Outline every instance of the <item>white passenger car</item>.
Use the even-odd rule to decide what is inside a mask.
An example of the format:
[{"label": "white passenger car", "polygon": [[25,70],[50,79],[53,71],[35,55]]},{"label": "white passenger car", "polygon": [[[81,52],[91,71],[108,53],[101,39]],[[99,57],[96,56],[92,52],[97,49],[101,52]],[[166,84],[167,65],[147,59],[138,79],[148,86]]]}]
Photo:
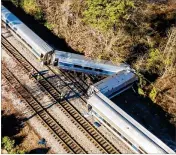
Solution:
[{"label": "white passenger car", "polygon": [[130,88],[137,79],[137,77],[132,71],[128,70],[123,70],[106,78],[98,82],[91,86],[90,87],[88,90],[88,95],[90,96],[95,93],[98,92],[100,92],[106,96],[106,97],[111,98],[120,93]]},{"label": "white passenger car", "polygon": [[119,71],[126,70],[130,70],[130,66],[125,64],[123,64],[115,65],[109,62],[110,61],[105,61],[101,60],[101,61],[92,60],[83,56],[84,55],[75,54],[67,52],[55,50],[55,59],[58,59],[58,66],[61,68],[65,69],[70,70],[87,73],[91,74],[104,75],[112,75],[119,72]]},{"label": "white passenger car", "polygon": [[1,6],[1,14],[3,22],[6,24],[6,27],[10,27],[10,31],[21,41],[23,41],[23,43],[29,47],[31,52],[38,58],[42,58],[45,64],[50,64],[52,59],[52,55],[54,54],[53,48],[49,46],[46,42],[37,35],[29,28],[20,20],[12,13],[6,8],[2,5]]},{"label": "white passenger car", "polygon": [[176,153],[164,143],[145,128],[141,125],[125,112],[106,97],[101,93],[99,92],[97,93],[92,95],[88,100],[88,108],[93,115],[111,131],[114,135],[118,137],[128,146],[136,153],[144,153],[146,154],[151,153],[149,154],[156,153],[160,154],[165,153]]}]

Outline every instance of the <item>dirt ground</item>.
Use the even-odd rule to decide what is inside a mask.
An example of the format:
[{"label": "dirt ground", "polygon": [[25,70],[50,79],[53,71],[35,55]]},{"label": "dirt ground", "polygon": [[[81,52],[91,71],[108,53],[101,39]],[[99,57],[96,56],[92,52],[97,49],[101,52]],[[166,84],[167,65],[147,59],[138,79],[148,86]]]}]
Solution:
[{"label": "dirt ground", "polygon": [[[41,137],[35,132],[27,122],[24,122],[23,127],[18,131],[13,131],[14,129],[11,124],[15,124],[14,119],[11,118],[13,117],[7,117],[12,121],[9,125],[9,121],[7,125],[4,124],[7,128],[4,129],[7,130],[9,130],[11,134],[15,134],[13,135],[9,135],[12,139],[15,139],[15,141],[22,151],[23,150],[24,150],[29,153],[35,153],[33,154],[43,153],[41,154],[48,153],[52,153],[50,150],[49,152],[46,145],[46,149],[44,146],[38,144],[38,140],[39,141]],[[7,98],[8,97],[3,96],[3,90],[2,92],[1,109],[3,117],[4,116],[14,116],[19,120],[23,119],[24,117],[13,107],[11,99]],[[4,133],[1,134],[8,135],[8,131]],[[4,150],[2,150],[2,154],[4,153],[8,153]],[[9,93],[13,93],[8,90],[5,91],[8,91]]]}]

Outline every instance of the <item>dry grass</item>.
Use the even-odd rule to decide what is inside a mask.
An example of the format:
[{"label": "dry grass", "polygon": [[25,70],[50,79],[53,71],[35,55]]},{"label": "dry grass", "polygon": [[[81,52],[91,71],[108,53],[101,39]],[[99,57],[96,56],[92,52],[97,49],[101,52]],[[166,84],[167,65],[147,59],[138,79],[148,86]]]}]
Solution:
[{"label": "dry grass", "polygon": [[168,76],[170,75],[167,76],[163,78],[158,79],[155,84],[156,87],[159,88],[160,88],[160,90],[156,98],[157,104],[159,104],[164,110],[170,114],[172,118],[171,117],[171,121],[175,126],[176,124],[176,76]]},{"label": "dry grass", "polygon": [[[102,32],[90,26],[83,23],[83,15],[82,13],[86,7],[85,1],[81,0],[36,0],[40,7],[43,11],[48,24],[53,26],[52,30],[54,34],[65,39],[69,46],[75,50],[85,54],[86,57],[91,57],[95,59],[105,59],[110,60],[115,63],[127,61],[138,71],[153,72],[147,68],[147,62],[149,58],[152,60],[149,55],[150,49],[155,48],[153,49],[159,50],[161,54],[166,52],[164,52],[167,42],[169,38],[168,34],[170,27],[173,27],[173,23],[176,12],[176,4],[175,0],[147,0],[141,1],[135,0],[135,9],[131,13],[126,21],[122,21],[122,25],[114,30],[110,30],[106,32]],[[154,84],[160,87],[162,86],[161,82],[164,82],[166,86],[165,87],[173,91],[175,87],[172,83],[172,86],[169,81],[173,78],[173,74],[175,73],[174,62],[176,60],[172,60],[172,64],[168,66],[164,61],[165,66],[163,67],[167,70],[158,71],[158,78]],[[165,90],[157,99],[157,103],[161,106],[172,115],[176,115],[176,113],[173,107],[173,103],[165,97]],[[168,53],[163,57],[167,56],[167,58],[173,57],[173,52]],[[152,63],[152,68],[156,68],[157,63]],[[166,83],[163,81],[167,81]]]}]

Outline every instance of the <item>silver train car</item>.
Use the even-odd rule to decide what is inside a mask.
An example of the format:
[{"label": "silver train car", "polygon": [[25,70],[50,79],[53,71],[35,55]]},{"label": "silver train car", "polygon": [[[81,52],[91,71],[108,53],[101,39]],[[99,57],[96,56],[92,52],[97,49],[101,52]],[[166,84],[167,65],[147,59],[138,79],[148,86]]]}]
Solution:
[{"label": "silver train car", "polygon": [[123,70],[131,70],[129,66],[130,65],[123,64],[117,65],[113,65],[111,62],[102,60],[100,61],[92,60],[83,56],[84,55],[80,55],[66,52],[55,50],[55,59],[58,59],[58,66],[61,68],[68,70],[74,70],[72,71],[82,72],[90,74],[105,75],[112,75],[119,72]]},{"label": "silver train car", "polygon": [[2,5],[1,9],[1,13],[2,19],[5,24],[16,38],[20,40],[32,53],[46,65],[52,65],[57,66],[63,69],[76,71],[78,72],[82,72],[90,74],[107,75],[111,75],[120,71],[125,70],[130,68],[127,64],[114,65],[108,61],[97,61],[86,58],[84,56],[67,52],[56,50],[55,50],[43,40],[29,28],[12,13],[6,8]]},{"label": "silver train car", "polygon": [[5,23],[6,27],[7,28],[11,28],[9,29],[14,36],[16,36],[17,39],[20,39],[21,42],[25,44],[23,45],[27,45],[30,50],[38,59],[42,59],[45,65],[46,64],[51,64],[53,60],[52,58],[54,53],[54,51],[52,47],[50,46],[43,40],[37,35],[29,28],[20,20],[12,13],[6,8],[2,5],[1,6],[1,13],[2,21]]},{"label": "silver train car", "polygon": [[146,154],[151,153],[149,154],[156,153],[161,154],[172,153],[176,153],[159,139],[151,133],[120,108],[116,105],[100,92],[97,93],[92,95],[88,100],[88,108],[89,112],[93,115],[103,124],[116,136],[120,139],[130,148],[135,152],[133,153],[142,153]]},{"label": "silver train car", "polygon": [[[109,62],[103,61],[95,61],[88,59],[83,56],[66,52],[55,50],[37,35],[22,22],[12,13],[2,5],[1,8],[1,12],[2,20],[12,33],[15,36],[33,53],[36,57],[42,60],[44,64],[48,65],[51,64],[59,67],[64,69],[71,70],[88,73],[90,74],[109,75],[119,72],[123,70],[131,70],[129,66],[125,64],[122,64],[118,66],[110,64]],[[120,133],[124,136],[123,139],[125,138],[129,140],[129,143],[131,143],[139,150],[143,150],[144,153],[176,153],[167,148],[168,149],[163,149],[164,144],[159,141],[158,143],[155,143],[157,137],[153,137],[152,141],[147,135],[143,133],[141,129],[138,129],[137,125],[132,124],[132,120],[127,119],[127,116],[124,117],[125,114],[122,115],[122,112],[118,109],[110,104],[108,99],[106,100],[104,95],[100,96],[101,92],[97,92],[99,93],[93,95],[89,98],[88,103],[92,106],[92,110],[97,114],[98,118],[102,118],[102,120],[117,132],[120,131]]]},{"label": "silver train car", "polygon": [[119,94],[128,89],[132,86],[134,82],[138,80],[137,76],[132,72],[128,70],[123,70],[106,78],[98,82],[93,85],[91,85],[87,92],[88,96],[90,96],[95,93],[100,92],[106,96],[106,97],[111,98]]}]

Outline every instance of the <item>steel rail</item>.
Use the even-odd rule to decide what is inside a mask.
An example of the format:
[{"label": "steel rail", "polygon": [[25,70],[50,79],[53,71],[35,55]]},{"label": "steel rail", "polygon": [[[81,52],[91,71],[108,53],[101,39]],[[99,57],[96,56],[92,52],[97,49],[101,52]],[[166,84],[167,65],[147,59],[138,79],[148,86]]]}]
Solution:
[{"label": "steel rail", "polygon": [[37,115],[40,119],[41,120],[43,125],[48,128],[51,134],[54,134],[55,139],[61,144],[66,151],[67,153],[84,154],[88,152],[77,143],[71,135],[64,129],[62,125],[58,123],[58,122],[47,110],[47,108],[44,108],[37,98],[32,95],[21,83],[18,79],[9,69],[4,66],[2,68],[2,73],[5,78],[10,84],[25,101],[26,105],[26,107],[31,109],[32,116],[33,116]]},{"label": "steel rail", "polygon": [[61,92],[58,91],[48,80],[49,79],[44,78],[44,77],[28,60],[8,41],[2,36],[2,45],[6,48],[7,52],[15,58],[19,65],[21,65],[24,69],[27,74],[33,70],[37,73],[43,78],[38,81],[37,81],[36,77],[32,78],[40,84],[41,89],[44,89],[48,94],[51,98],[53,100],[60,103],[56,105],[66,114],[66,116],[70,118],[73,123],[85,134],[88,139],[94,143],[94,145],[102,151],[102,153],[114,154],[121,153],[116,147],[99,132],[87,119],[83,117],[79,111],[74,107],[73,107],[69,101],[65,97],[65,102],[60,102],[60,96]]}]

